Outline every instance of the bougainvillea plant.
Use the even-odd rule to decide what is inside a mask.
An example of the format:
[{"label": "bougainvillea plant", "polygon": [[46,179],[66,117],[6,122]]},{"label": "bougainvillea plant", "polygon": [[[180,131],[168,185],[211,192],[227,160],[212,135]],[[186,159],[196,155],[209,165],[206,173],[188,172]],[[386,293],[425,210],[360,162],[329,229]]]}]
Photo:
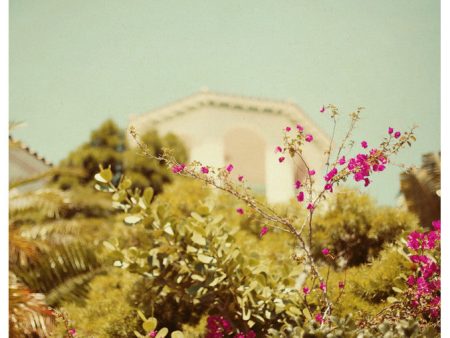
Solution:
[{"label": "bougainvillea plant", "polygon": [[426,232],[415,231],[409,234],[407,244],[410,251],[410,261],[415,264],[415,269],[412,274],[408,276],[407,283],[409,287],[407,291],[410,307],[416,316],[424,317],[425,319],[438,322],[440,319],[440,306],[441,302],[440,293],[441,288],[440,263],[440,244],[441,224],[440,220],[436,220],[432,224],[433,229]]},{"label": "bougainvillea plant", "polygon": [[[256,198],[247,184],[243,176],[239,175],[237,180],[233,179],[232,172],[237,171],[232,162],[221,168],[215,168],[195,160],[189,163],[178,163],[169,148],[165,149],[162,154],[156,156],[141,142],[135,129],[131,127],[130,132],[144,154],[167,165],[174,174],[193,178],[202,181],[211,186],[231,194],[245,204],[235,211],[242,216],[246,212],[244,206],[263,217],[268,223],[261,228],[260,237],[264,236],[268,232],[270,227],[291,233],[303,255],[302,261],[306,264],[307,269],[313,280],[312,285],[304,286],[303,291],[306,298],[310,290],[321,290],[321,295],[318,305],[307,307],[312,318],[322,325],[326,322],[331,313],[334,305],[327,292],[327,282],[328,276],[322,276],[310,250],[313,241],[314,215],[318,206],[323,202],[328,194],[332,194],[335,188],[347,180],[351,180],[366,187],[372,183],[372,177],[384,171],[388,165],[392,165],[391,158],[406,146],[410,146],[415,139],[414,128],[403,132],[389,128],[379,144],[375,146],[370,146],[366,140],[359,142],[361,148],[353,154],[351,153],[355,143],[351,137],[361,113],[362,107],[351,113],[349,126],[342,140],[334,147],[335,132],[338,120],[339,112],[335,105],[321,107],[320,112],[328,112],[333,122],[333,130],[326,156],[325,171],[321,179],[317,174],[318,168],[312,168],[305,159],[303,155],[303,149],[314,142],[314,135],[305,130],[301,123],[295,126],[286,126],[283,131],[283,142],[274,149],[275,153],[279,154],[278,161],[280,165],[289,157],[293,160],[300,160],[306,168],[307,175],[304,180],[295,182],[295,187],[297,191],[297,200],[307,211],[307,216],[298,227],[296,220],[280,215],[269,205]],[[322,252],[325,256],[333,257],[329,249],[325,247]],[[343,290],[346,282],[341,281],[338,289]],[[419,283],[423,284],[420,278]]]}]

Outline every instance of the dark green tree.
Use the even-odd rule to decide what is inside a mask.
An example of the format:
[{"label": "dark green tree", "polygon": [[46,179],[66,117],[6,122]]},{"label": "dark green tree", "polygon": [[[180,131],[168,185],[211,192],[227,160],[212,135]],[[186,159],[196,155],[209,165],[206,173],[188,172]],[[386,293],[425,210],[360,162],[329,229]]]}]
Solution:
[{"label": "dark green tree", "polygon": [[[141,188],[152,186],[156,194],[160,193],[164,184],[172,181],[168,169],[161,164],[149,160],[139,153],[139,150],[127,142],[124,131],[112,120],[107,120],[97,129],[92,132],[90,139],[68,155],[61,163],[62,168],[82,170],[79,176],[69,175],[57,175],[53,181],[62,189],[66,190],[81,185],[93,185],[93,179],[101,164],[105,168],[110,166],[115,175],[112,182],[117,183],[121,175],[125,174],[133,180],[134,187]],[[142,135],[142,139],[148,146],[152,153],[156,155],[161,153],[163,148],[171,148],[179,161],[187,161],[187,151],[181,141],[172,133],[161,138],[154,129]]]}]

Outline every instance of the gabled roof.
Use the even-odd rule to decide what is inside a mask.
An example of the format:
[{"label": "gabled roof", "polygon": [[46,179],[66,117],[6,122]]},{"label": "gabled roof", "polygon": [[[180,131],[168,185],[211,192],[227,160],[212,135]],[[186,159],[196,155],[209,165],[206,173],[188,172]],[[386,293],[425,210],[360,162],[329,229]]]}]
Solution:
[{"label": "gabled roof", "polygon": [[26,145],[21,141],[13,138],[10,134],[9,136],[10,152],[14,149],[19,149],[23,151],[31,156],[37,160],[50,167],[52,167],[54,163],[52,163],[36,152],[32,150]]},{"label": "gabled roof", "polygon": [[300,122],[307,131],[312,133],[317,141],[322,145],[328,146],[330,141],[329,136],[320,129],[305,113],[299,106],[291,102],[233,95],[218,93],[207,90],[203,90],[192,95],[151,111],[130,118],[130,124],[141,125],[151,125],[156,126],[161,123],[189,113],[194,111],[198,108],[207,106],[226,108],[251,112],[256,112],[264,114],[280,115],[286,118],[288,123],[294,125]]}]

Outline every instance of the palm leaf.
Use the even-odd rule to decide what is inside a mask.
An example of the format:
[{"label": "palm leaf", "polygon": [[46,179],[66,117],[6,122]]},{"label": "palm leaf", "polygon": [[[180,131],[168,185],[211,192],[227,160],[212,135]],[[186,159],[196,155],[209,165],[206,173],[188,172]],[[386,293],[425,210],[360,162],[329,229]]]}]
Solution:
[{"label": "palm leaf", "polygon": [[400,188],[405,197],[406,204],[409,210],[417,214],[421,222],[422,226],[429,227],[432,221],[440,218],[440,197],[438,193],[440,190],[440,174],[441,168],[440,153],[431,153],[423,155],[421,168],[417,168],[405,173],[401,174]]},{"label": "palm leaf", "polygon": [[16,338],[21,337],[48,337],[51,329],[54,323],[52,313],[45,302],[45,295],[38,293],[33,293],[22,283],[18,279],[13,273],[9,273],[9,325],[10,337]]}]

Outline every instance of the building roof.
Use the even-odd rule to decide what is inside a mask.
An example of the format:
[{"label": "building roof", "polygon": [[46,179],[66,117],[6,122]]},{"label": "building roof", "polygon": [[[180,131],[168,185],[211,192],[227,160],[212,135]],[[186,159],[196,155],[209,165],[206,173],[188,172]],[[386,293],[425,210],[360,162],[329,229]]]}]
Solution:
[{"label": "building roof", "polygon": [[32,149],[21,141],[16,139],[14,139],[10,134],[9,137],[9,141],[11,149],[20,149],[28,154],[37,160],[50,167],[54,164],[41,155],[39,155],[36,151],[30,150]]},{"label": "building roof", "polygon": [[156,126],[161,123],[189,113],[194,111],[198,108],[207,106],[216,107],[227,108],[235,110],[241,110],[244,112],[254,112],[266,114],[279,115],[285,117],[289,123],[295,124],[301,123],[305,129],[312,133],[317,141],[324,146],[328,146],[331,138],[317,126],[297,104],[291,102],[278,100],[273,100],[212,92],[208,90],[201,90],[201,91],[182,99],[175,101],[164,106],[139,115],[130,117],[130,123],[138,125],[152,125]]}]

